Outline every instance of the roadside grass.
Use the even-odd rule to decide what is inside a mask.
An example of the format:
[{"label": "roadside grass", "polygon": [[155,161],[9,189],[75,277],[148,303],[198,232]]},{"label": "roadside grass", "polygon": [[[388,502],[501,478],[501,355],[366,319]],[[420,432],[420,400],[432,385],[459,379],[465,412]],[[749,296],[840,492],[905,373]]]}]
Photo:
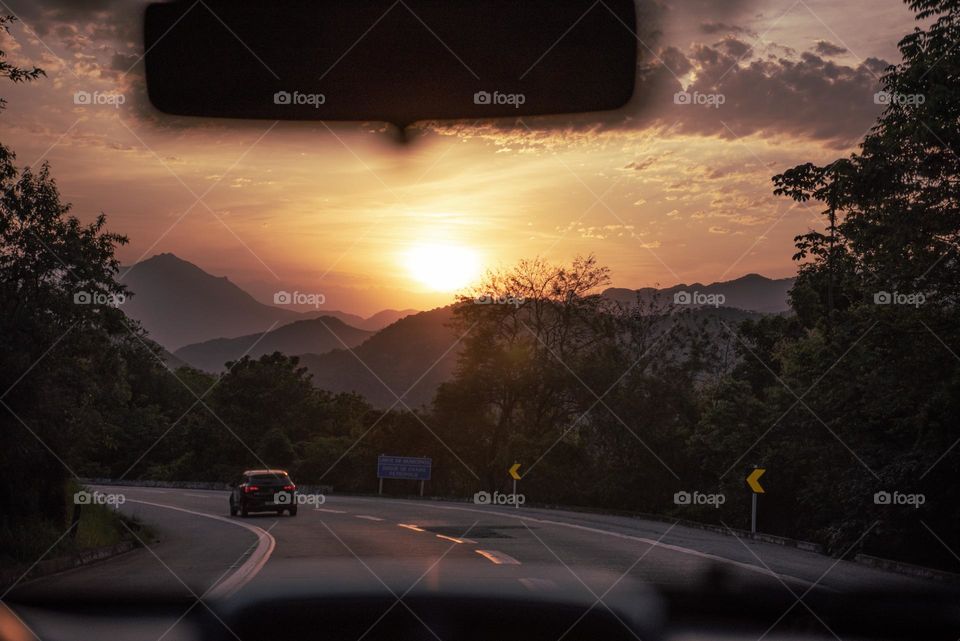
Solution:
[{"label": "roadside grass", "polygon": [[84,487],[72,480],[66,483],[64,488],[65,516],[63,520],[46,518],[41,514],[12,523],[6,522],[0,523],[0,540],[5,542],[0,549],[0,587],[16,580],[36,562],[71,556],[83,551],[112,546],[127,541],[140,545],[139,539],[148,543],[156,539],[154,533],[139,520],[122,514],[109,505],[84,504],[80,507],[79,521],[73,530],[68,531],[73,520],[75,506],[74,495]]}]

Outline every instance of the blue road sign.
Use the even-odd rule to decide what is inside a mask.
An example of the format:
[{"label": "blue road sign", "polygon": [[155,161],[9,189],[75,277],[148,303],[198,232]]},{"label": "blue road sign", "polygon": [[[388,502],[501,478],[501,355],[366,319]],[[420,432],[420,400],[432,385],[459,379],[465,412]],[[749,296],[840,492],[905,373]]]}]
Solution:
[{"label": "blue road sign", "polygon": [[379,455],[378,459],[377,474],[378,478],[419,480],[423,481],[431,479],[432,458]]}]

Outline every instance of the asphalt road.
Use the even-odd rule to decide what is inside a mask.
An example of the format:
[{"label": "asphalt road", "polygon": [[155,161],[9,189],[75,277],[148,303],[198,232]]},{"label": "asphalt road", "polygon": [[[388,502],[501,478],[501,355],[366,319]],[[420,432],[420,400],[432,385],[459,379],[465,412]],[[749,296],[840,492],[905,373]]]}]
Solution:
[{"label": "asphalt road", "polygon": [[301,506],[297,517],[262,514],[244,518],[228,516],[227,492],[111,486],[97,489],[126,495],[121,510],[148,524],[159,538],[140,549],[100,563],[26,583],[16,590],[89,594],[91,590],[181,594],[223,598],[254,586],[291,584],[335,572],[368,576],[404,574],[414,582],[426,572],[440,573],[449,563],[481,580],[515,580],[535,591],[542,567],[562,568],[563,575],[600,593],[610,585],[591,582],[599,570],[604,582],[622,575],[657,586],[694,586],[712,571],[723,570],[728,580],[767,585],[774,589],[845,591],[865,587],[912,587],[921,581],[806,551],[670,524],[632,518],[540,509],[474,505],[465,503],[330,496],[321,507]]}]

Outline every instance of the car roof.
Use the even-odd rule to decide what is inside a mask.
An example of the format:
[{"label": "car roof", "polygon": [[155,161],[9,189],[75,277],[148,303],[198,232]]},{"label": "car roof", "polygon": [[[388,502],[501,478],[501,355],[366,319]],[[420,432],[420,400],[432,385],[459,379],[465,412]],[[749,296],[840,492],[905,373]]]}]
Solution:
[{"label": "car roof", "polygon": [[287,471],[279,469],[260,469],[256,470],[248,470],[243,472],[244,475],[266,475],[270,474],[277,475],[286,475]]}]

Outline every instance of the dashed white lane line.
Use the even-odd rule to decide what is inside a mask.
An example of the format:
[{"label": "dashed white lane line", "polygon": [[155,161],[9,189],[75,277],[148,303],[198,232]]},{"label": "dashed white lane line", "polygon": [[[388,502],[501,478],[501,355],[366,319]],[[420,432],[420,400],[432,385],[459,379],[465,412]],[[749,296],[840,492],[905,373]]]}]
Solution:
[{"label": "dashed white lane line", "polygon": [[327,508],[323,508],[317,507],[313,510],[327,513],[331,513],[342,514],[347,512],[344,510],[339,510]]},{"label": "dashed white lane line", "polygon": [[[476,541],[462,537],[455,537],[442,534],[434,534],[437,538],[453,542],[454,543],[461,544],[465,543],[476,544]],[[426,532],[425,529],[413,524],[407,524],[399,523],[396,525],[410,530],[420,532]]]},{"label": "dashed white lane line", "polygon": [[465,543],[476,544],[477,542],[473,540],[465,538],[459,537],[454,537],[441,534],[436,534],[436,537],[442,539],[456,543],[460,544]]},{"label": "dashed white lane line", "polygon": [[475,552],[486,558],[496,565],[519,565],[522,563],[514,558],[504,553],[494,550],[483,550],[477,549]]},{"label": "dashed white lane line", "polygon": [[372,521],[381,521],[385,520],[383,518],[367,515],[355,515],[354,514],[355,518],[367,520]]},{"label": "dashed white lane line", "polygon": [[204,595],[216,599],[222,599],[228,597],[253,579],[266,563],[270,557],[276,545],[274,537],[268,532],[258,527],[236,520],[224,517],[173,506],[138,500],[128,499],[129,503],[137,503],[181,512],[227,523],[246,529],[256,535],[258,539],[257,546],[244,563],[239,566],[236,570]]},{"label": "dashed white lane line", "polygon": [[729,558],[659,541],[644,537],[572,523],[520,514],[520,515],[494,510],[481,509],[452,506],[443,506],[424,503],[423,508],[482,513],[566,528],[639,542],[658,548],[732,565],[745,570],[768,576],[780,577],[781,579],[794,581],[809,587],[815,585],[811,581],[787,574],[772,571],[768,568],[741,561],[737,561]]}]

